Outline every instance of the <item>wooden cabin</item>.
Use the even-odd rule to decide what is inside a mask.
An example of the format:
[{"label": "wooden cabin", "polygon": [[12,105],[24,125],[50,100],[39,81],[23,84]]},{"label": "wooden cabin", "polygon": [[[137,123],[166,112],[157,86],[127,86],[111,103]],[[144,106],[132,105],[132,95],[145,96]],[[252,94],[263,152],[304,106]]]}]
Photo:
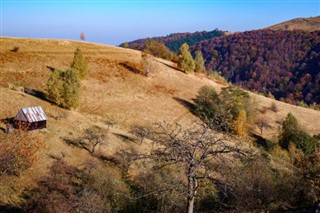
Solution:
[{"label": "wooden cabin", "polygon": [[30,107],[21,109],[15,117],[15,121],[14,123],[16,128],[22,128],[31,131],[31,130],[40,129],[46,128],[46,124],[47,118],[43,110],[40,106],[35,106],[37,107]]}]

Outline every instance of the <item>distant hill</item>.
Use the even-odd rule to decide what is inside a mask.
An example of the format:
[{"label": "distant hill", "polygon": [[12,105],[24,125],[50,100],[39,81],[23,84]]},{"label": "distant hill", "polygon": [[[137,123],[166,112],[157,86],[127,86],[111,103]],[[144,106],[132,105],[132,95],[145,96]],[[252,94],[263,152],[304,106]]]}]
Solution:
[{"label": "distant hill", "polygon": [[298,18],[294,19],[281,23],[268,27],[265,29],[276,30],[302,30],[311,32],[312,31],[320,30],[320,16],[315,16],[317,17],[303,18]]},{"label": "distant hill", "polygon": [[315,103],[320,104],[320,31],[309,32],[305,31],[284,31],[262,30],[243,32],[203,41],[196,44],[191,47],[191,51],[201,50],[204,56],[207,70],[212,70],[220,72],[227,80],[249,90],[267,94],[270,91],[277,99],[283,99],[287,102],[294,104],[300,101],[310,104]]},{"label": "distant hill", "polygon": [[[201,41],[217,37],[223,36],[226,32],[216,29],[212,31],[205,31],[190,33],[176,33],[172,34],[162,37],[157,37],[142,39],[136,40],[128,43],[129,47],[130,48],[139,50],[143,50],[144,49],[144,45],[147,40],[152,39],[160,42],[164,44],[169,50],[178,53],[179,49],[183,43],[187,43],[190,46]],[[123,47],[125,43],[119,45],[119,46]]]}]

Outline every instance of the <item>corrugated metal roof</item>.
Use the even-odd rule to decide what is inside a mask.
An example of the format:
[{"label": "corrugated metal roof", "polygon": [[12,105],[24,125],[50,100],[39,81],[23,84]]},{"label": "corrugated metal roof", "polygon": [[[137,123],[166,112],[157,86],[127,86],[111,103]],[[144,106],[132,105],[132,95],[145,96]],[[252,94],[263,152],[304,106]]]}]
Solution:
[{"label": "corrugated metal roof", "polygon": [[31,123],[34,122],[42,121],[47,120],[47,118],[44,112],[40,106],[35,106],[37,107],[33,107],[25,108],[21,109],[17,115],[16,116],[16,120],[27,121]]}]

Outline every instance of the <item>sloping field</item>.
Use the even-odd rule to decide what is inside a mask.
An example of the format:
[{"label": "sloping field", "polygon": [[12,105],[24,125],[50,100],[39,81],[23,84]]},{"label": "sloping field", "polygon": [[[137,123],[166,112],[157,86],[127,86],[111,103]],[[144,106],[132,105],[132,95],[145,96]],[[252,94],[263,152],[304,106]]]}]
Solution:
[{"label": "sloping field", "polygon": [[317,17],[303,18],[298,18],[283,22],[266,28],[266,29],[277,30],[299,30],[310,31],[320,30],[320,16],[315,16]]},{"label": "sloping field", "polygon": [[[185,74],[174,68],[175,64],[155,58],[156,70],[149,78],[133,72],[140,67],[141,52],[117,47],[75,41],[36,39],[1,38],[0,66],[1,74],[1,118],[14,115],[20,108],[36,104],[31,101],[20,101],[31,98],[27,94],[21,93],[4,98],[9,88],[16,88],[20,86],[45,93],[45,84],[53,68],[62,69],[67,69],[72,62],[74,50],[79,46],[88,62],[89,68],[89,77],[82,82],[81,106],[76,112],[65,111],[66,115],[76,113],[84,117],[84,124],[88,118],[98,121],[114,120],[120,127],[125,129],[135,124],[150,125],[158,121],[177,122],[187,122],[196,119],[189,111],[188,104],[196,95],[200,87],[206,84],[214,86],[219,90],[222,86],[201,75]],[[253,94],[256,100],[258,108],[263,112],[260,116],[264,117],[273,128],[268,130],[267,134],[273,134],[277,132],[280,124],[287,113],[291,112],[297,117],[304,128],[312,134],[320,134],[320,112],[290,105]],[[62,110],[43,101],[43,105],[48,105],[57,111]],[[277,112],[269,110],[273,102],[276,106]]]},{"label": "sloping field", "polygon": [[[202,76],[186,75],[169,67],[161,61],[156,63],[157,71],[151,76],[147,78],[132,72],[139,66],[141,53],[137,51],[115,47],[68,41],[17,39],[1,38],[1,45],[0,66],[1,72],[1,87],[8,87],[13,85],[22,86],[39,91],[45,92],[45,84],[50,74],[50,68],[67,69],[71,64],[73,57],[73,53],[76,47],[80,47],[84,54],[89,64],[89,78],[83,82],[81,106],[79,110],[80,113],[97,115],[106,118],[111,118],[123,124],[130,124],[138,122],[144,123],[145,122],[152,123],[159,120],[163,120],[172,121],[181,117],[185,114],[192,117],[186,108],[178,101],[181,99],[189,101],[193,98],[200,87],[205,84],[218,85],[213,82],[208,80]],[[9,51],[16,47],[20,48],[17,52]]]},{"label": "sloping field", "polygon": [[[0,119],[14,117],[20,108],[32,106],[42,106],[48,118],[47,129],[31,134],[39,134],[44,141],[44,147],[41,151],[37,163],[21,178],[13,191],[5,191],[11,188],[0,186],[0,197],[3,202],[18,202],[17,192],[34,183],[36,179],[44,174],[52,161],[52,157],[63,155],[68,162],[78,166],[82,164],[86,159],[96,160],[85,149],[73,148],[65,143],[65,139],[75,139],[81,136],[86,128],[96,126],[108,130],[107,122],[112,121],[116,124],[108,131],[108,140],[106,146],[100,147],[104,153],[111,155],[121,149],[148,149],[148,143],[142,147],[133,141],[123,139],[132,136],[129,132],[131,125],[142,125],[149,126],[156,122],[179,123],[186,125],[197,119],[189,110],[190,105],[200,87],[204,85],[210,85],[219,90],[224,86],[201,75],[186,74],[176,69],[173,63],[159,59],[155,59],[156,71],[147,77],[134,73],[140,66],[141,52],[133,50],[83,42],[58,40],[7,38],[0,38]],[[68,69],[73,59],[73,54],[77,46],[81,49],[88,63],[89,69],[89,77],[82,82],[82,88],[80,108],[75,111],[65,110],[40,98],[42,93],[45,93],[46,82],[53,68],[62,69]],[[280,124],[288,112],[292,112],[298,119],[303,127],[312,134],[320,134],[320,112],[290,105],[253,94],[258,110],[258,116],[263,117],[272,128],[264,129],[264,137],[273,138],[279,133]],[[24,93],[25,89],[33,91],[33,95]],[[6,124],[0,122],[0,126],[3,131]],[[277,110],[272,110],[273,102],[275,106]],[[253,130],[259,133],[259,129]],[[6,133],[0,131],[2,135]]]}]

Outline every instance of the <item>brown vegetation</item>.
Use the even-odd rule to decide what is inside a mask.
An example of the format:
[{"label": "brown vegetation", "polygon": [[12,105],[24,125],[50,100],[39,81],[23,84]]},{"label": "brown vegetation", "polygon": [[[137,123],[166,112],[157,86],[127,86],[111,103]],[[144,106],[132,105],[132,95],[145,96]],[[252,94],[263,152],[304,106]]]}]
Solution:
[{"label": "brown vegetation", "polygon": [[298,18],[283,22],[266,28],[266,29],[277,30],[298,30],[311,31],[320,30],[320,16],[315,16],[317,17],[303,18]]}]

